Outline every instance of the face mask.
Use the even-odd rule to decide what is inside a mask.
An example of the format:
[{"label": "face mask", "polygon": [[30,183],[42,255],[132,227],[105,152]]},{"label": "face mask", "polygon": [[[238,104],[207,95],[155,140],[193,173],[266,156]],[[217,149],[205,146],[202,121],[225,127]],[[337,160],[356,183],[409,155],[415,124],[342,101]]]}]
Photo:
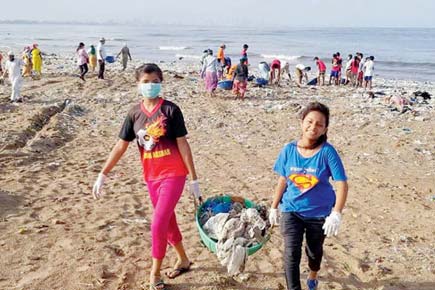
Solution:
[{"label": "face mask", "polygon": [[142,95],[144,97],[151,99],[157,98],[161,90],[161,83],[141,83],[139,86],[139,91]]}]

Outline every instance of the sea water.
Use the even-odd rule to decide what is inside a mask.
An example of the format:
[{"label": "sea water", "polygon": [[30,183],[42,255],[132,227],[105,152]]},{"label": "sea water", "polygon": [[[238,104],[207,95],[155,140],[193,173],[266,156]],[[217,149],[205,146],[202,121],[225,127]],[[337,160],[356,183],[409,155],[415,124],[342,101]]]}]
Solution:
[{"label": "sea water", "polygon": [[53,24],[35,23],[24,24],[2,23],[0,27],[0,51],[5,52],[10,49],[21,52],[24,46],[29,46],[34,43],[38,43],[42,51],[47,54],[60,54],[73,57],[79,42],[84,42],[87,47],[91,44],[97,45],[100,37],[106,37],[106,47],[109,55],[116,55],[124,43],[128,44],[132,57],[154,62],[175,62],[198,63],[203,50],[209,48],[216,53],[221,42],[227,45],[226,54],[232,58],[233,63],[238,62],[243,44],[249,44],[248,55],[250,64],[256,66],[261,61],[271,61],[275,58],[286,60],[293,66],[299,63],[316,68],[312,57],[317,56],[324,60],[329,70],[333,53],[340,52],[345,65],[347,55],[362,52],[364,57],[372,55],[375,57],[375,75],[387,79],[395,79],[425,81],[435,81],[435,28],[298,28],[286,27],[270,28],[208,27],[181,25],[141,25],[99,24]]}]

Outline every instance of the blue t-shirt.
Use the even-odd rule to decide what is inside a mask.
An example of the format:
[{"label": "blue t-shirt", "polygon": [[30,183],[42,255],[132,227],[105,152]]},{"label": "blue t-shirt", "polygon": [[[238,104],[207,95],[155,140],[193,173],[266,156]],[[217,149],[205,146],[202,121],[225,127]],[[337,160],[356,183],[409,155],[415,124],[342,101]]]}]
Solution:
[{"label": "blue t-shirt", "polygon": [[346,181],[347,179],[342,162],[338,154],[332,145],[326,142],[322,146],[320,150],[313,156],[308,158],[303,157],[297,150],[297,142],[293,141],[285,146],[281,152],[274,166],[274,171],[287,179],[287,186],[280,202],[280,208],[282,212],[296,212],[305,217],[325,217],[329,215],[335,203],[336,198],[335,193],[328,179],[331,177],[336,181]]}]

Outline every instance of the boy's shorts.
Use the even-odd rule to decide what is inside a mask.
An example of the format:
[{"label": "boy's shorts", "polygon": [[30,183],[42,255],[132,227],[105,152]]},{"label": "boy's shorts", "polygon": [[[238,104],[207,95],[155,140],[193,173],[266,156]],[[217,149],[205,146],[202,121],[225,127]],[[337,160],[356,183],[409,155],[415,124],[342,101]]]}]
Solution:
[{"label": "boy's shorts", "polygon": [[365,76],[364,79],[366,81],[371,81],[372,80],[372,76]]},{"label": "boy's shorts", "polygon": [[339,74],[339,71],[331,71],[330,76],[333,77],[338,78]]}]

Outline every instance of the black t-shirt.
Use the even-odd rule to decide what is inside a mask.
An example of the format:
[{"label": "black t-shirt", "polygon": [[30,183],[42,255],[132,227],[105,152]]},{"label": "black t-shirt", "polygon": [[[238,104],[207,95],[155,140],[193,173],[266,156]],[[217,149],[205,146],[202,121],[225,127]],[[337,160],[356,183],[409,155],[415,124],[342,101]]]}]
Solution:
[{"label": "black t-shirt", "polygon": [[235,79],[239,81],[246,81],[248,77],[248,69],[247,65],[243,64],[238,64],[235,73]]},{"label": "black t-shirt", "polygon": [[132,107],[125,118],[124,123],[119,134],[120,138],[126,141],[131,142],[138,136],[135,134],[147,124],[150,124],[160,117],[165,118],[164,126],[166,130],[164,136],[159,138],[175,139],[187,135],[187,131],[182,113],[179,107],[175,104],[167,100],[161,99],[159,103],[152,112],[148,112],[143,106],[142,102]]},{"label": "black t-shirt", "polygon": [[187,174],[187,170],[178,150],[176,139],[187,135],[187,131],[182,113],[179,107],[173,103],[167,100],[161,99],[152,112],[148,112],[144,107],[142,102],[132,107],[125,119],[119,135],[120,139],[130,142],[136,139],[141,155],[141,159],[143,166],[145,180],[154,180],[171,176],[182,176]]}]

